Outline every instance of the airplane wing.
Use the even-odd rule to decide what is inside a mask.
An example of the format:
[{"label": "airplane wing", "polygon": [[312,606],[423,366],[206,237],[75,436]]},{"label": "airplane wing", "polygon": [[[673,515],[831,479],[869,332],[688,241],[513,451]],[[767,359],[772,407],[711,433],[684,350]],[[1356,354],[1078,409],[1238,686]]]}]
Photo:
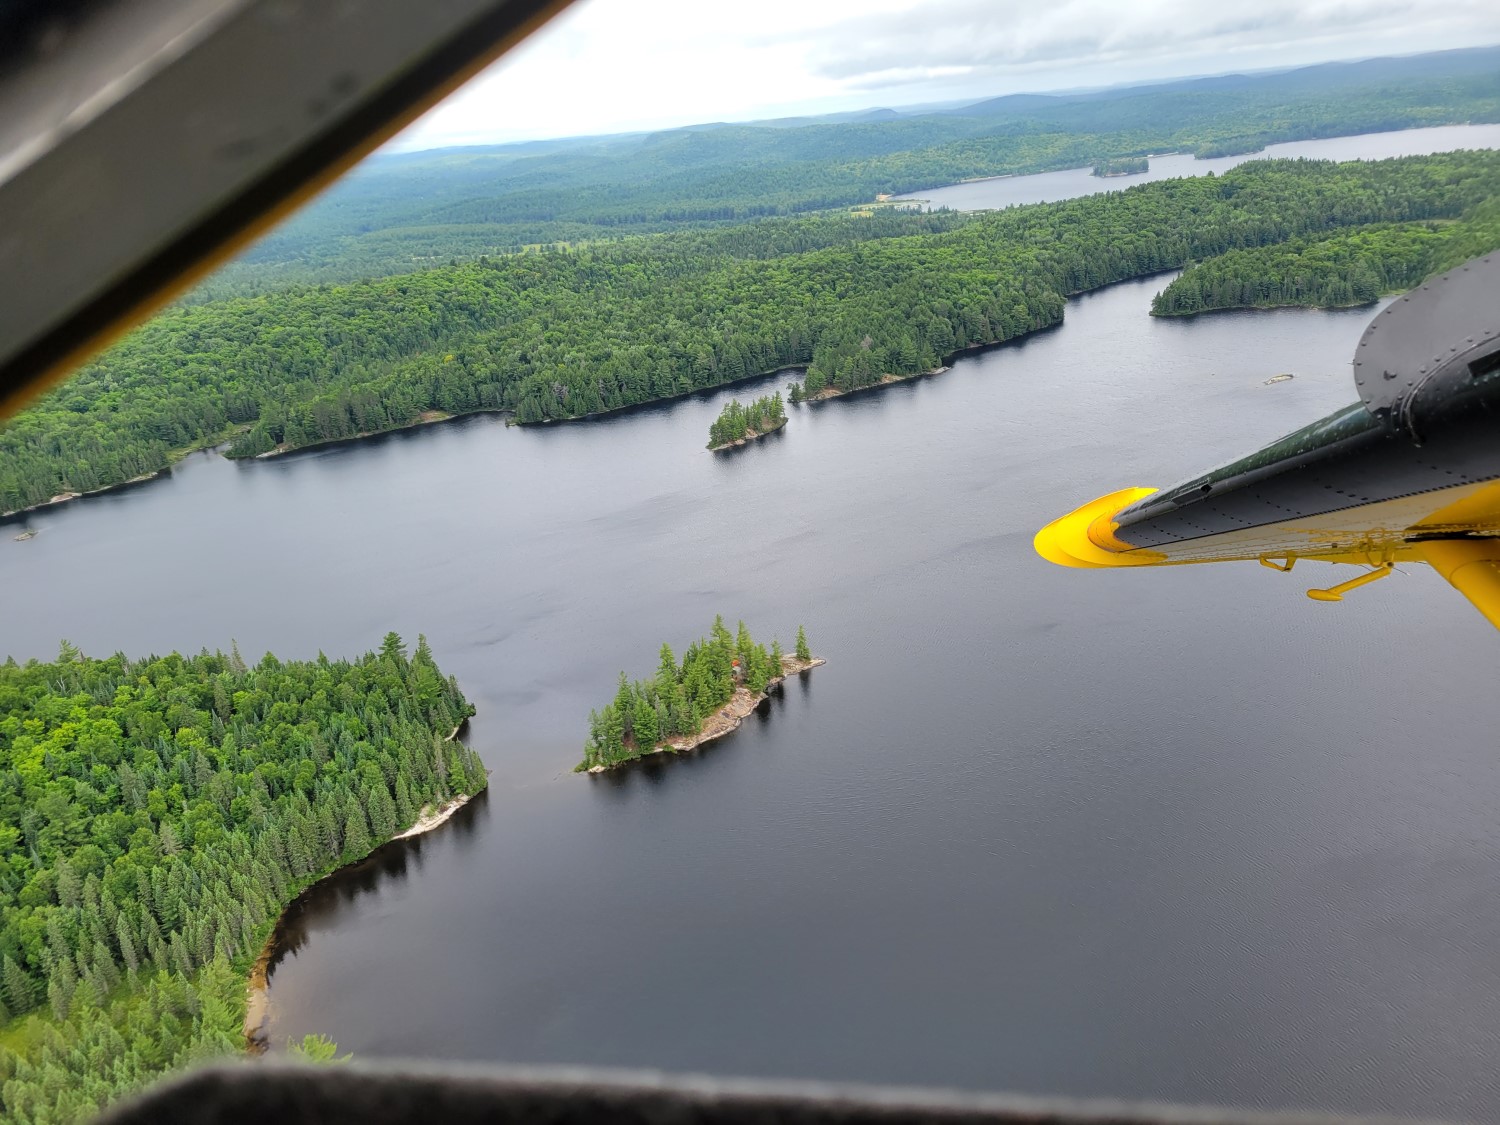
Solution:
[{"label": "airplane wing", "polygon": [[1290,570],[1301,559],[1359,565],[1365,572],[1330,588],[1308,591],[1315,600],[1336,601],[1350,590],[1385,576],[1399,562],[1430,564],[1500,628],[1500,254],[1491,254],[1430,279],[1383,310],[1366,329],[1352,361],[1360,400],[1242,458],[1163,491],[1136,487],[1110,493],[1048,524],[1035,537],[1036,552],[1054,564],[1080,568],[1171,565],[1254,560],[1278,570]]},{"label": "airplane wing", "polygon": [[0,277],[7,283],[0,307],[0,418],[12,413],[122,331],[145,318],[567,5],[565,0],[0,0]]}]

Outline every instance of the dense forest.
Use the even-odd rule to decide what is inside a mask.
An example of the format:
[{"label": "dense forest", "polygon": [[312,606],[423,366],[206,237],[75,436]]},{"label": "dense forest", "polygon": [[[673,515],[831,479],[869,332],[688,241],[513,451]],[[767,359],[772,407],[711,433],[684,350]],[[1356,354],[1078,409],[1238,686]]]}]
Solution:
[{"label": "dense forest", "polygon": [[779,392],[759,398],[746,405],[734,399],[725,405],[718,418],[710,425],[709,449],[717,449],[742,441],[762,436],[784,426],[787,420],[783,397]]},{"label": "dense forest", "polygon": [[1270,246],[1233,250],[1192,265],[1153,299],[1151,314],[1160,316],[1189,315],[1219,309],[1294,306],[1333,308],[1371,303],[1383,295],[1408,289],[1426,277],[1500,246],[1500,199],[1479,206],[1465,221],[1363,226],[1322,237],[1305,237]]},{"label": "dense forest", "polygon": [[630,682],[622,671],[615,699],[589,714],[589,736],[577,771],[614,766],[650,753],[670,740],[699,734],[707,718],[730,701],[740,686],[756,697],[766,691],[770,681],[812,661],[803,629],[799,627],[796,657],[784,657],[778,640],[768,649],[753,640],[742,620],[733,635],[720,617],[716,618],[709,636],[690,644],[679,665],[669,644],[662,645],[658,670],[653,679]]},{"label": "dense forest", "polygon": [[[424,639],[409,656],[399,637],[389,633],[380,650],[353,661],[282,662],[269,655],[250,667],[237,654],[93,659],[64,644],[56,662],[0,665],[0,1020],[0,1100],[7,1122],[76,1122],[179,1065],[244,1050],[245,975],[284,906],[322,874],[363,856],[416,820],[422,807],[483,789],[486,775],[476,755],[448,736],[472,710],[454,681],[441,674]],[[333,1045],[314,1036],[307,1053],[327,1058]]]},{"label": "dense forest", "polygon": [[1097,177],[1112,177],[1142,174],[1149,171],[1149,158],[1144,156],[1107,159],[1095,163],[1091,174]]},{"label": "dense forest", "polygon": [[1451,123],[1500,121],[1500,48],[1481,49],[1323,65],[1283,73],[1229,76],[1082,94],[1010,96],[937,112],[901,113],[881,120],[808,120],[700,127],[643,134],[381,156],[368,162],[327,196],[262,242],[199,290],[198,301],[254,293],[296,282],[343,282],[535,247],[822,210],[979,177],[1091,166],[1102,159],[1181,150],[1207,156],[1256,151],[1270,143]]},{"label": "dense forest", "polygon": [[1373,302],[1383,294],[1406,289],[1428,274],[1426,265],[1444,234],[1436,225],[1375,225],[1316,239],[1302,238],[1274,246],[1232,251],[1191,266],[1152,300],[1151,313],[1158,316],[1189,315],[1217,309],[1284,306],[1343,307]]},{"label": "dense forest", "polygon": [[932,368],[960,349],[1008,340],[1061,321],[1066,296],[1222,254],[1360,226],[1460,218],[1500,192],[1500,153],[1486,150],[1373,162],[1255,161],[1220,176],[1156,182],[1117,192],[964,217],[888,211],[869,217],[815,216],[491,259],[344,286],[319,286],[168,311],[83,368],[77,377],[0,429],[0,510],[20,509],[61,493],[103,487],[164,466],[176,450],[238,430],[230,455],[247,456],[411,424],[425,411],[511,410],[521,423],[581,417],[723,384],[789,366],[808,365],[810,380],[845,390]]},{"label": "dense forest", "polygon": [[[1146,170],[1148,152],[1241,153],[1273,142],[1460,121],[1500,121],[1500,48],[1074,95],[1003,98],[950,110],[861,121],[783,121],[379,158],[186,299],[138,329],[0,430],[0,513],[158,473],[186,450],[226,442],[232,457],[252,457],[409,425],[433,412],[509,411],[520,424],[582,418],[790,367],[807,368],[792,400],[932,369],[963,349],[1014,339],[1062,321],[1067,297],[1126,279],[1187,267],[1152,303],[1159,316],[1238,306],[1361,304],[1500,245],[1500,152],[1461,153],[1364,163],[1260,160],[1229,173],[984,214],[846,208],[875,198],[980,176],[1093,166],[1099,176]],[[413,653],[392,633],[379,650],[350,661],[244,662],[239,654],[91,659],[65,643],[55,662],[0,665],[0,1103],[5,1121],[76,1122],[173,1068],[244,1049],[245,974],[284,905],[324,873],[366,855],[433,806],[485,787],[482,763],[450,734],[473,710],[421,639]],[[794,657],[718,620],[680,661],[665,644],[655,677],[628,682],[591,719],[581,769],[611,766],[692,736],[742,688],[752,695],[813,660],[800,627]],[[778,394],[726,408],[709,432],[712,448],[786,422]],[[333,1044],[310,1036],[305,1054],[331,1058]]]}]

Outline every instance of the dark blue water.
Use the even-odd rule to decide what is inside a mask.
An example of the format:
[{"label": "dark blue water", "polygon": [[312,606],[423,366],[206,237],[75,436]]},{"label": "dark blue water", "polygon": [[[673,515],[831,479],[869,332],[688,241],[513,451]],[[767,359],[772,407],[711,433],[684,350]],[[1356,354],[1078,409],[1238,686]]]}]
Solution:
[{"label": "dark blue water", "polygon": [[[1129,484],[1164,484],[1258,445],[1353,399],[1347,361],[1370,312],[1288,311],[1157,322],[1146,315],[1160,277],[1072,301],[1063,328],[959,362],[945,375],[795,411],[783,434],[726,457],[701,449],[726,393],[585,425],[513,430],[488,417],[252,465],[195,455],[163,482],[38,513],[31,542],[0,541],[0,652],[47,656],[61,635],[95,653],[223,646],[295,657],[364,651],[388,629],[425,634],[479,708],[470,738],[494,772],[489,795],[446,828],[338,880],[301,910],[272,984],[275,1039],[324,1031],[358,1054],[582,1064],[1500,1118],[1500,756],[1499,634],[1423,567],[1330,607],[1302,596],[1323,574],[1278,575],[1252,564],[1119,572],[1063,571],[1032,554],[1034,529],[1086,499]],[[698,637],[717,611],[787,643],[800,622],[828,664],[705,753],[597,779],[573,775],[589,708],[610,697],[618,670],[648,674],[660,643]]]},{"label": "dark blue water", "polygon": [[1250,159],[1281,159],[1369,160],[1470,149],[1500,149],[1500,124],[1437,127],[1274,144],[1257,153],[1202,160],[1195,159],[1191,153],[1151,157],[1149,172],[1129,176],[1102,178],[1093,176],[1090,167],[1027,176],[990,178],[917,192],[899,198],[924,200],[928,209],[945,207],[957,210],[977,210],[1068,199],[1110,190],[1118,190],[1157,180],[1222,173]]}]

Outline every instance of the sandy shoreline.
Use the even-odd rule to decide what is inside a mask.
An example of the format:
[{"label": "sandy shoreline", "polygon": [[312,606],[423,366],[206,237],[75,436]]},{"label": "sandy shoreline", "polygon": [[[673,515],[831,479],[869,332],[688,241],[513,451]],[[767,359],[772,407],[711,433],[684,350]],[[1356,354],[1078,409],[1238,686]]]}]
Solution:
[{"label": "sandy shoreline", "polygon": [[[271,459],[315,448],[356,442],[482,414],[508,415],[507,425],[534,426],[593,421],[695,396],[701,396],[791,372],[806,371],[807,363],[784,364],[772,370],[705,387],[582,415],[520,423],[515,420],[513,409],[506,407],[485,407],[453,414],[435,410],[423,412],[415,421],[392,428],[327,439],[293,447],[280,446],[245,459],[251,461]],[[121,489],[166,475],[170,466],[85,492],[64,492],[33,505],[0,513],[1,519],[33,512],[73,500]],[[889,374],[876,383],[846,391],[829,387],[804,401],[813,402],[948,371],[949,367],[945,365],[931,370],[898,376]],[[192,452],[222,450],[228,444],[221,440],[214,444],[197,445],[172,453],[173,462]],[[1011,342],[1007,340],[971,345],[956,352],[955,356]],[[1179,267],[1168,267],[1155,273],[1171,272]],[[757,439],[782,428],[757,435]],[[720,446],[711,448],[717,451],[730,447]],[[1015,339],[1031,335],[1028,331]]]},{"label": "sandy shoreline", "polygon": [[[332,438],[294,447],[279,446],[268,452],[255,455],[247,460],[263,460],[318,447],[358,441],[383,435],[487,413],[512,414],[510,408],[485,408],[452,414],[441,411],[425,411],[415,421],[389,429],[365,432],[340,438]],[[26,507],[0,512],[0,519],[33,512],[81,498],[98,495],[149,481],[168,474],[171,469],[170,465],[98,488],[82,492],[72,491],[60,493],[48,499]],[[230,441],[216,440],[212,442],[172,451],[170,458],[173,463],[191,453],[203,451],[217,451],[221,453],[229,447]]]},{"label": "sandy shoreline", "polygon": [[831,386],[826,387],[815,394],[804,399],[805,402],[819,402],[849,394],[856,393],[910,380],[942,374],[950,370],[950,365],[942,365],[933,369],[901,375],[891,374],[884,375],[876,382],[853,388],[842,389]]},{"label": "sandy shoreline", "polygon": [[411,838],[431,831],[446,822],[461,808],[471,800],[471,795],[462,795],[434,809],[425,807],[412,827],[391,837],[392,840],[401,840]]},{"label": "sandy shoreline", "polygon": [[783,674],[768,681],[765,692],[753,693],[743,686],[738,686],[730,701],[706,718],[700,731],[695,735],[677,738],[659,745],[653,750],[621,761],[612,765],[596,765],[582,772],[598,774],[656,755],[688,751],[732,733],[767,698],[770,691],[783,683],[787,676],[802,673],[825,664],[826,660],[815,657],[807,661],[783,656]]},{"label": "sandy shoreline", "polygon": [[422,411],[415,420],[390,428],[372,431],[364,431],[342,437],[329,438],[295,446],[288,446],[283,443],[268,451],[253,455],[250,460],[265,460],[320,447],[357,442],[372,438],[450,421],[479,414],[512,414],[511,408],[503,407],[483,407],[454,414],[439,410]]},{"label": "sandy shoreline", "polygon": [[64,492],[33,505],[0,513],[1,518],[33,512],[88,496],[94,496],[151,480],[168,472],[170,468],[163,468],[151,472],[140,474],[134,477],[96,489],[80,492]]}]

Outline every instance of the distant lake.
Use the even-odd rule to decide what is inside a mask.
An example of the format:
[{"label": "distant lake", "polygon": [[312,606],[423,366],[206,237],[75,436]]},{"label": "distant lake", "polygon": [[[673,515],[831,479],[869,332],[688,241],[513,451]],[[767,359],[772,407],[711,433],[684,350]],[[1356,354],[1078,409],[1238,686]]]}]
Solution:
[{"label": "distant lake", "polygon": [[1135,175],[1105,178],[1093,176],[1090,167],[1024,176],[993,178],[915,192],[896,198],[925,200],[927,209],[977,210],[1068,199],[1164,179],[1220,174],[1251,159],[1302,158],[1337,160],[1369,160],[1470,149],[1500,149],[1500,123],[1426,128],[1317,140],[1272,144],[1259,153],[1197,161],[1190,153],[1151,157],[1149,172]]},{"label": "distant lake", "polygon": [[[309,896],[272,978],[273,1039],[324,1031],[357,1055],[599,1065],[1500,1120],[1500,635],[1434,573],[1419,565],[1336,606],[1311,603],[1303,591],[1352,570],[1311,565],[1286,576],[1252,565],[1076,572],[1044,564],[1030,547],[1036,528],[1086,500],[1129,484],[1169,485],[1354,401],[1348,359],[1373,310],[1245,312],[1163,322],[1146,314],[1166,275],[1070,300],[1064,326],[960,361],[940,376],[794,410],[785,432],[727,456],[702,449],[726,391],[587,424],[517,429],[488,416],[249,465],[194,454],[162,481],[33,514],[30,542],[0,538],[0,655],[49,657],[62,636],[96,654],[240,646],[246,657],[360,653],[389,630],[423,634],[478,707],[469,738],[493,772],[489,793],[434,835],[391,846]],[[799,622],[828,663],[712,749],[598,778],[574,775],[589,710],[610,698],[618,671],[649,675],[663,640],[682,648],[718,614],[789,643]],[[785,377],[736,390],[741,399],[785,384]]]}]

